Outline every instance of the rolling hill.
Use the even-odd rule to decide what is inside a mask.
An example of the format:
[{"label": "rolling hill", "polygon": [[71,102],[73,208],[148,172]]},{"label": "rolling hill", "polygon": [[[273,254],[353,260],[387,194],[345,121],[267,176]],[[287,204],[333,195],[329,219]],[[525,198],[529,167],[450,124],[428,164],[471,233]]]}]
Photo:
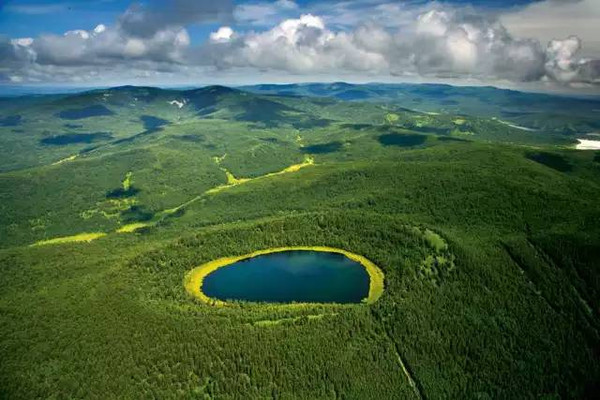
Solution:
[{"label": "rolling hill", "polygon": [[[338,83],[231,88],[216,86],[185,90],[127,86],[86,92],[0,99],[0,397],[5,398],[418,398],[593,398],[598,393],[600,342],[600,152],[575,150],[576,140],[598,129],[598,98],[563,101],[561,97],[477,88],[406,85],[354,85]],[[383,296],[372,304],[273,304],[234,301],[227,307],[214,307],[191,298],[184,288],[185,273],[206,262],[265,249],[294,246],[326,246],[345,249],[373,261],[385,274]]]}]

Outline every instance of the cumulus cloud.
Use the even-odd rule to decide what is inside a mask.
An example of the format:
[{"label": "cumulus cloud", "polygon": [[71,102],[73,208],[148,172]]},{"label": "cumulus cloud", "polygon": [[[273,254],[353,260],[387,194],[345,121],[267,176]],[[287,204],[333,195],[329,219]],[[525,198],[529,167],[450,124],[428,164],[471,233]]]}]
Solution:
[{"label": "cumulus cloud", "polygon": [[209,37],[211,41],[218,42],[226,42],[232,39],[232,38],[234,34],[233,30],[229,27],[227,26],[223,26],[225,27],[220,27],[216,32],[212,32]]},{"label": "cumulus cloud", "polygon": [[564,38],[575,34],[586,44],[582,50],[585,57],[600,54],[600,5],[599,0],[554,0],[533,3],[524,8],[516,8],[505,13],[499,17],[502,24],[515,35],[536,39],[545,44],[555,39]]},{"label": "cumulus cloud", "polygon": [[379,72],[386,69],[386,60],[380,53],[374,52],[363,46],[358,46],[353,34],[342,32],[332,32],[326,28],[323,20],[316,16],[306,14],[297,19],[287,19],[272,29],[264,32],[238,35],[235,40],[215,44],[210,59],[220,66],[239,67],[252,67],[260,69],[271,69],[284,70],[299,74],[306,73],[316,73],[339,70],[346,70],[372,72]]},{"label": "cumulus cloud", "polygon": [[576,55],[581,48],[581,40],[577,37],[571,36],[563,40],[552,40],[547,46],[545,69],[548,77],[553,79],[558,82],[567,83],[600,83],[600,60],[577,59]]},{"label": "cumulus cloud", "polygon": [[434,74],[450,76],[466,75],[480,77],[526,81],[539,79],[543,74],[544,53],[539,43],[531,40],[523,40],[512,37],[500,23],[482,17],[450,11],[439,11],[433,10],[418,16],[414,35],[407,40],[399,39],[401,50],[400,57],[407,56],[414,62],[417,72],[426,75]]},{"label": "cumulus cloud", "polygon": [[36,55],[31,49],[31,45],[35,40],[32,38],[26,38],[8,39],[10,38],[0,36],[0,60],[2,60],[0,64],[0,72],[9,72],[9,71],[34,62]]},{"label": "cumulus cloud", "polygon": [[453,78],[467,77],[491,80],[536,81],[543,78],[561,83],[578,82],[594,83],[597,79],[597,64],[576,58],[582,43],[575,38],[553,42],[546,49],[536,40],[515,38],[496,20],[450,10],[431,10],[416,17],[412,25],[401,30],[386,29],[374,23],[363,25],[353,31],[334,31],[329,29],[322,18],[308,14],[296,19],[288,19],[271,29],[263,32],[236,35],[234,40],[230,40],[233,34],[228,31],[228,40],[212,43],[209,50],[204,49],[203,60],[219,67],[252,67],[260,69],[284,70],[297,74],[350,71],[375,74],[412,75]]},{"label": "cumulus cloud", "polygon": [[71,80],[91,79],[96,80],[103,75],[110,75],[116,71],[122,72],[125,77],[131,75],[131,71],[147,71],[149,76],[176,68],[185,68],[186,52],[190,45],[190,38],[184,26],[194,23],[231,21],[233,9],[232,0],[174,0],[167,2],[160,0],[151,0],[145,3],[131,6],[111,25],[100,24],[90,31],[80,29],[67,31],[62,35],[44,34],[36,38],[0,38],[0,79],[21,80],[36,82],[46,80]]},{"label": "cumulus cloud", "polygon": [[152,36],[142,38],[125,34],[119,27],[109,28],[103,25],[98,25],[95,29],[88,31],[83,30],[69,31],[62,35],[42,35],[24,47],[35,54],[35,62],[41,65],[104,65],[115,62],[141,59],[149,61],[178,63],[183,61],[183,52],[191,43],[186,29],[178,27],[168,28],[155,32]]},{"label": "cumulus cloud", "polygon": [[186,61],[186,52],[190,45],[190,38],[185,28],[174,26],[157,31],[151,36],[143,37],[127,34],[120,25],[108,26],[100,24],[91,30],[70,30],[61,35],[42,35],[36,38],[18,38],[14,39],[0,38],[0,79],[17,82],[68,81],[66,82],[100,81],[111,75],[127,77],[144,75],[140,71],[148,71],[147,77],[152,77],[155,72],[162,72],[183,66]]},{"label": "cumulus cloud", "polygon": [[[113,25],[99,25],[90,30],[71,30],[62,35],[45,35],[35,38],[0,38],[0,79],[34,81],[67,79],[97,80],[104,75],[117,75],[153,78],[157,74],[180,74],[189,76],[209,68],[229,74],[234,70],[259,71],[300,76],[340,76],[351,74],[378,79],[382,77],[405,77],[475,79],[485,82],[507,81],[518,82],[551,82],[562,85],[594,85],[600,83],[600,62],[592,57],[579,57],[583,45],[580,38],[572,36],[543,43],[538,40],[514,36],[494,14],[476,13],[470,8],[438,7],[434,9],[410,8],[403,4],[384,3],[372,7],[375,18],[363,18],[359,25],[342,27],[329,23],[331,17],[306,14],[284,20],[267,29],[260,27],[260,13],[279,16],[283,12],[298,13],[298,5],[290,0],[280,0],[272,3],[258,2],[236,7],[234,17],[245,24],[236,27],[229,24],[232,10],[230,2],[176,0],[173,10],[161,9],[160,3],[151,2],[146,5],[129,8]],[[185,25],[192,22],[221,20],[229,23],[211,33],[205,43],[193,47]],[[344,6],[337,12],[351,12],[349,6]],[[257,30],[243,30],[250,24]]]}]

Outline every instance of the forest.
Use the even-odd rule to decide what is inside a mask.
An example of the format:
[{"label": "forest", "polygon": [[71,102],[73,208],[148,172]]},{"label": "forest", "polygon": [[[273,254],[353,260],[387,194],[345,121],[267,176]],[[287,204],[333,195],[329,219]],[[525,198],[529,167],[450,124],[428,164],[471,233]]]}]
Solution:
[{"label": "forest", "polygon": [[[509,399],[576,399],[597,397],[600,384],[600,152],[577,150],[574,129],[594,122],[565,110],[563,119],[554,107],[552,124],[544,126],[522,116],[506,125],[509,111],[501,101],[470,103],[463,113],[437,108],[434,101],[421,111],[403,106],[393,93],[401,91],[430,100],[411,87],[387,87],[378,101],[371,87],[369,97],[315,96],[306,85],[282,96],[276,87],[232,88],[216,86],[190,90],[125,87],[62,95],[26,96],[2,102],[0,117],[0,399],[56,398],[319,399]],[[384,271],[384,291],[373,304],[277,304],[237,301],[218,308],[188,294],[183,283],[187,272],[212,260],[249,254],[266,248],[328,246],[364,256]],[[544,101],[553,107],[561,101],[550,96]],[[514,127],[529,122],[535,131]],[[479,96],[491,96],[486,87]]]}]

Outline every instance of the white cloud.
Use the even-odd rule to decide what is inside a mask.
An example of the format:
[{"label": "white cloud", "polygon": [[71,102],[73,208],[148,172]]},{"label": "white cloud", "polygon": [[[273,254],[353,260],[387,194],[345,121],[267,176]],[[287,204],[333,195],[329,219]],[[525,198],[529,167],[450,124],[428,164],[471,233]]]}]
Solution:
[{"label": "white cloud", "polygon": [[585,45],[582,49],[584,56],[598,56],[600,52],[600,0],[565,1],[547,0],[540,2],[533,3],[524,8],[512,10],[500,16],[500,20],[507,29],[514,34],[523,37],[534,38],[545,44],[552,40],[575,35],[580,38]]},{"label": "white cloud", "polygon": [[[203,45],[194,47],[184,26],[186,21],[211,20],[225,9],[215,8],[205,1],[198,2],[187,16],[180,11],[162,14],[152,0],[146,8],[131,8],[113,25],[99,25],[91,30],[71,30],[62,35],[43,35],[36,38],[0,39],[0,80],[15,77],[29,81],[76,79],[97,81],[107,75],[147,79],[170,75],[191,76],[199,71],[206,76],[207,68],[213,68],[224,77],[237,71],[254,76],[266,71],[275,76],[357,76],[372,80],[385,80],[391,77],[414,77],[429,80],[447,79],[478,80],[482,82],[535,82],[544,81],[562,85],[593,85],[599,83],[600,61],[578,56],[583,44],[579,37],[551,41],[548,46],[535,39],[521,38],[512,34],[495,15],[476,12],[472,9],[443,6],[408,6],[404,3],[373,4],[366,1],[339,3],[322,15],[306,14],[281,20],[267,29],[258,29],[261,22],[259,11],[277,17],[286,13],[297,14],[298,5],[290,0],[282,0],[272,3],[259,2],[236,7],[234,16],[246,24],[254,24],[255,31],[246,31],[243,27],[220,26]],[[341,17],[336,23],[331,23],[332,14]],[[357,27],[348,25],[353,21],[362,21]],[[176,0],[187,5],[192,0]],[[591,0],[580,0],[584,5]]]},{"label": "white cloud", "polygon": [[476,43],[470,40],[467,33],[463,30],[458,30],[449,34],[446,40],[446,44],[448,51],[451,56],[453,64],[455,70],[467,73],[474,70],[478,62],[478,51]]},{"label": "white cloud", "polygon": [[78,36],[83,39],[89,39],[90,35],[87,31],[83,30],[72,30],[64,33],[64,36]]},{"label": "white cloud", "polygon": [[259,33],[250,33],[240,37],[225,47],[221,46],[212,55],[217,64],[233,67],[253,67],[261,69],[285,70],[296,74],[341,70],[356,70],[373,73],[386,68],[386,60],[382,55],[357,45],[354,35],[342,32],[334,33],[326,28],[323,20],[319,17],[308,14],[296,19],[289,19],[282,22],[271,30]]},{"label": "white cloud", "polygon": [[212,32],[210,35],[210,40],[217,42],[225,42],[230,40],[234,34],[234,32],[230,27],[226,26],[222,27],[220,27],[216,32]]},{"label": "white cloud", "polygon": [[123,55],[130,57],[138,57],[142,56],[146,53],[147,49],[143,41],[139,39],[135,38],[131,38],[126,41],[125,46],[123,50]]},{"label": "white cloud", "polygon": [[18,46],[27,47],[31,45],[33,43],[34,39],[29,37],[27,38],[22,38],[12,39],[11,42],[13,45]]},{"label": "white cloud", "polygon": [[106,30],[106,26],[104,24],[100,24],[96,26],[93,31],[95,33],[93,34],[98,34],[102,33]]},{"label": "white cloud", "polygon": [[445,12],[440,11],[436,10],[432,10],[417,17],[417,24],[416,29],[417,33],[424,35],[430,35],[440,37],[444,36],[447,32],[449,20],[449,15]]},{"label": "white cloud", "polygon": [[101,25],[90,31],[80,30],[69,31],[62,35],[44,35],[32,40],[28,38],[13,40],[13,55],[23,59],[22,54],[29,53],[28,59],[41,66],[48,65],[62,66],[77,65],[106,65],[119,62],[126,63],[132,60],[141,59],[147,61],[174,63],[182,63],[185,51],[190,46],[190,37],[184,28],[171,28],[158,31],[153,35],[145,38],[128,35],[118,27],[108,27]]},{"label": "white cloud", "polygon": [[582,71],[589,61],[576,59],[575,57],[581,47],[581,41],[578,37],[572,36],[562,40],[552,40],[549,44],[546,52],[547,58],[545,67],[548,77],[560,82],[578,82],[585,79],[585,76],[582,76]]},{"label": "white cloud", "polygon": [[226,46],[218,46],[211,54],[216,66],[243,67],[253,67],[261,69],[286,70],[296,74],[328,71],[338,74],[341,70],[377,74],[440,76],[454,77],[462,75],[493,79],[536,80],[543,76],[544,53],[537,42],[515,40],[497,23],[479,18],[465,17],[457,13],[433,10],[416,17],[411,28],[404,31],[394,31],[369,23],[349,32],[329,30],[322,18],[308,14],[296,19],[287,19],[270,30],[258,33],[252,32],[241,36]]}]

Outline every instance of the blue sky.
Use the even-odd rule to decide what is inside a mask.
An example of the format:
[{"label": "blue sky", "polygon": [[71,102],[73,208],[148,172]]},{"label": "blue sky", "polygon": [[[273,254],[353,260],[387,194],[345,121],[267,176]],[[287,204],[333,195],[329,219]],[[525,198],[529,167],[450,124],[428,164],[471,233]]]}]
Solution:
[{"label": "blue sky", "polygon": [[129,1],[74,1],[66,2],[45,0],[25,1],[18,1],[8,0],[3,2],[0,11],[0,33],[13,37],[37,36],[43,33],[54,33],[59,34],[69,30],[91,28],[95,27],[98,23],[114,21],[129,5]]},{"label": "blue sky", "polygon": [[148,0],[141,2],[122,0],[0,0],[0,84],[91,83],[174,84],[315,81],[319,80],[452,82],[468,84],[491,84],[509,87],[597,91],[600,81],[600,0],[450,0],[444,1],[398,0]]}]

